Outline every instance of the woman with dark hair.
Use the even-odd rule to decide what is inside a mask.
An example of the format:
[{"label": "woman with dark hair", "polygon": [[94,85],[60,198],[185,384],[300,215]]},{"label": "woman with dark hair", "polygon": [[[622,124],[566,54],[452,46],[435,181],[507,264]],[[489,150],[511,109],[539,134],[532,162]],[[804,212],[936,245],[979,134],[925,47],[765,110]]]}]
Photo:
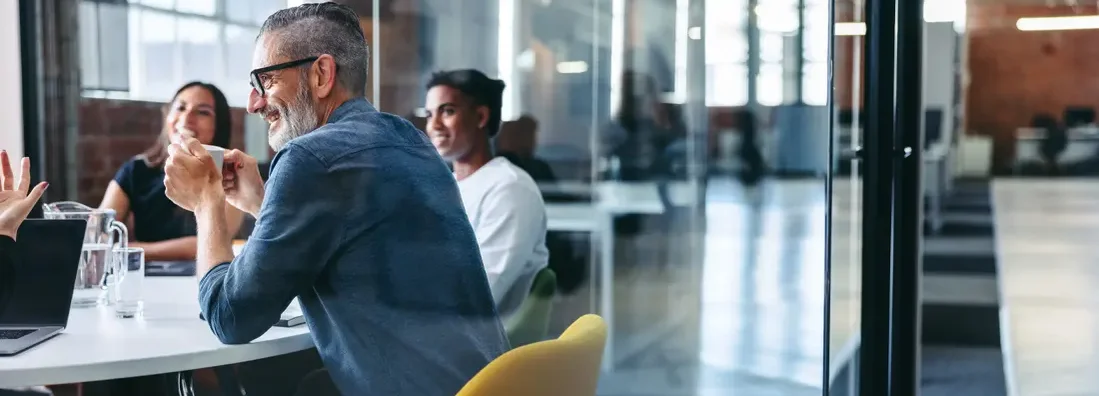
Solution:
[{"label": "woman with dark hair", "polygon": [[[158,140],[143,153],[126,162],[118,171],[108,186],[100,208],[115,209],[117,220],[125,222],[132,217],[131,237],[134,241],[131,246],[144,248],[148,261],[169,261],[194,260],[196,255],[196,226],[193,214],[178,207],[166,197],[164,183],[164,164],[168,156],[167,149],[172,134],[192,135],[204,144],[227,147],[230,141],[231,118],[230,107],[223,93],[211,83],[191,82],[182,86],[164,109],[164,122]],[[226,208],[230,224],[230,234],[236,234],[242,215],[240,211],[227,204]]]}]

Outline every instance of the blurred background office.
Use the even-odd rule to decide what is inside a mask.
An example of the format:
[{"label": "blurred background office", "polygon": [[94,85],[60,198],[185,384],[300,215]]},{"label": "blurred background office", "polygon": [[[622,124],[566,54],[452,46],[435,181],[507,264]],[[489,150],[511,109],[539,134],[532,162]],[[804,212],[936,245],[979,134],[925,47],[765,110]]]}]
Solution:
[{"label": "blurred background office", "polygon": [[[861,326],[863,247],[890,239],[861,233],[865,205],[859,152],[865,137],[865,2],[858,0],[416,0],[342,0],[356,9],[372,50],[368,98],[382,111],[404,116],[422,128],[427,78],[437,70],[473,68],[506,82],[497,150],[538,180],[547,207],[551,267],[558,275],[549,337],[586,312],[600,313],[611,325],[599,393],[609,395],[819,395],[824,387],[846,395],[856,378]],[[1095,125],[1099,60],[1090,44],[1099,30],[1062,30],[1038,17],[1095,15],[1096,5],[1034,0],[925,0],[922,77],[922,190],[923,248],[923,394],[1004,394],[1013,375],[1000,315],[1005,289],[995,243],[992,179],[1027,177],[1045,180],[1099,176],[1099,129]],[[232,146],[269,162],[265,121],[245,112],[254,39],[265,17],[300,0],[21,0],[0,3],[0,72],[10,79],[0,86],[0,146],[32,154],[39,177],[51,182],[47,201],[74,200],[96,206],[117,167],[155,142],[166,104],[181,84],[195,79],[212,83],[225,92],[232,107]]]}]

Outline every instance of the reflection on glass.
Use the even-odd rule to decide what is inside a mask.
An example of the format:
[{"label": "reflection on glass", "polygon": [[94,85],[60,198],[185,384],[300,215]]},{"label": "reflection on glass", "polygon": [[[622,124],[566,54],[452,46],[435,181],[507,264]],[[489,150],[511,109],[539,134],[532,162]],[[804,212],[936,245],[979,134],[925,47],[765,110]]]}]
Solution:
[{"label": "reflection on glass", "polygon": [[[598,313],[611,324],[599,395],[674,395],[745,394],[819,395],[825,384],[825,344],[834,358],[857,326],[857,269],[858,178],[847,173],[834,175],[833,207],[826,206],[825,185],[829,139],[851,145],[850,135],[829,136],[827,97],[831,89],[851,108],[851,98],[828,80],[828,6],[810,0],[800,12],[796,1],[759,1],[760,8],[749,10],[748,0],[424,0],[416,2],[378,0],[376,15],[371,1],[354,3],[379,63],[370,65],[380,85],[370,87],[381,110],[407,118],[421,129],[428,129],[425,109],[427,77],[440,70],[474,68],[506,83],[495,153],[526,172],[537,184],[546,207],[550,266],[558,273],[558,291],[547,337],[556,337],[581,314]],[[120,104],[86,97],[81,109],[91,115],[80,132],[105,136],[122,125],[109,115],[124,111],[152,137],[161,117],[159,107],[185,80],[210,79],[225,91],[238,121],[243,115],[254,39],[264,18],[285,2],[264,0],[220,1],[215,18],[168,14],[144,7],[130,9],[131,96],[160,103]],[[825,318],[825,248],[832,251],[832,316]],[[82,168],[80,180],[101,190],[112,174]],[[234,139],[266,135],[267,125],[234,124]],[[139,152],[122,149],[105,155],[103,169],[112,169]],[[80,201],[98,203],[101,191],[80,192]],[[160,1],[164,9],[175,10],[180,1]],[[824,340],[825,323],[831,324],[832,339]],[[830,226],[833,246],[824,246]],[[759,26],[748,26],[751,11]],[[803,51],[791,50],[801,38]]]},{"label": "reflection on glass", "polygon": [[[381,53],[382,109],[424,124],[416,109],[424,100],[404,101],[400,94],[423,91],[423,77],[437,70],[474,67],[507,83],[504,120],[496,150],[537,180],[547,207],[550,261],[562,280],[551,331],[554,336],[583,312],[600,313],[611,324],[600,394],[819,394],[824,384],[824,330],[825,198],[823,162],[789,161],[784,158],[827,158],[827,110],[827,43],[813,43],[800,55],[787,50],[799,30],[797,2],[774,3],[756,10],[762,34],[748,35],[748,1],[563,1],[509,0],[464,3],[460,10],[445,2],[377,19],[381,31],[367,32]],[[806,14],[806,26],[827,27],[827,6]],[[749,36],[764,41],[749,47]],[[790,79],[804,78],[801,90]],[[749,79],[756,79],[756,88],[749,93]],[[805,56],[801,63],[786,58]]]},{"label": "reflection on glass", "polygon": [[[861,111],[861,49],[863,44],[861,36],[838,35],[829,39],[834,47],[835,77],[834,86],[833,131],[833,163],[835,171],[832,176],[831,259],[831,281],[829,331],[829,381],[833,391],[841,392],[854,386],[855,374],[852,370],[860,343],[859,330],[861,322],[861,298],[862,194],[861,161],[851,154],[855,148],[861,145],[863,130]],[[834,22],[838,33],[842,23],[862,20],[861,10],[856,10],[851,2],[841,1],[835,4]]]}]

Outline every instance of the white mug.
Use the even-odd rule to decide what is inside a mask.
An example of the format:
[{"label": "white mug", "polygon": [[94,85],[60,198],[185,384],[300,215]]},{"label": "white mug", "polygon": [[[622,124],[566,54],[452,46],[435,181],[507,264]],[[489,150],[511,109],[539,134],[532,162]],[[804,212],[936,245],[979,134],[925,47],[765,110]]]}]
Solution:
[{"label": "white mug", "polygon": [[224,160],[224,155],[225,149],[217,146],[209,145],[202,145],[212,157],[218,170],[222,169]]}]

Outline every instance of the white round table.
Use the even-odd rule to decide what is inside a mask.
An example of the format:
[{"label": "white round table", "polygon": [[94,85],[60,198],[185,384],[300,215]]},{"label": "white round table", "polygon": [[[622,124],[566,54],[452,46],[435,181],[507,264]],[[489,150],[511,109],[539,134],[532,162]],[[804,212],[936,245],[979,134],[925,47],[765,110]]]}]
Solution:
[{"label": "white round table", "polygon": [[306,325],[289,328],[274,327],[252,343],[241,345],[224,345],[214,336],[206,323],[199,319],[196,278],[191,277],[151,277],[145,279],[144,296],[145,304],[143,317],[128,319],[116,318],[110,307],[72,308],[66,331],[16,356],[0,358],[0,388],[84,382],[185,371],[249,361],[297,352],[314,346]]}]

